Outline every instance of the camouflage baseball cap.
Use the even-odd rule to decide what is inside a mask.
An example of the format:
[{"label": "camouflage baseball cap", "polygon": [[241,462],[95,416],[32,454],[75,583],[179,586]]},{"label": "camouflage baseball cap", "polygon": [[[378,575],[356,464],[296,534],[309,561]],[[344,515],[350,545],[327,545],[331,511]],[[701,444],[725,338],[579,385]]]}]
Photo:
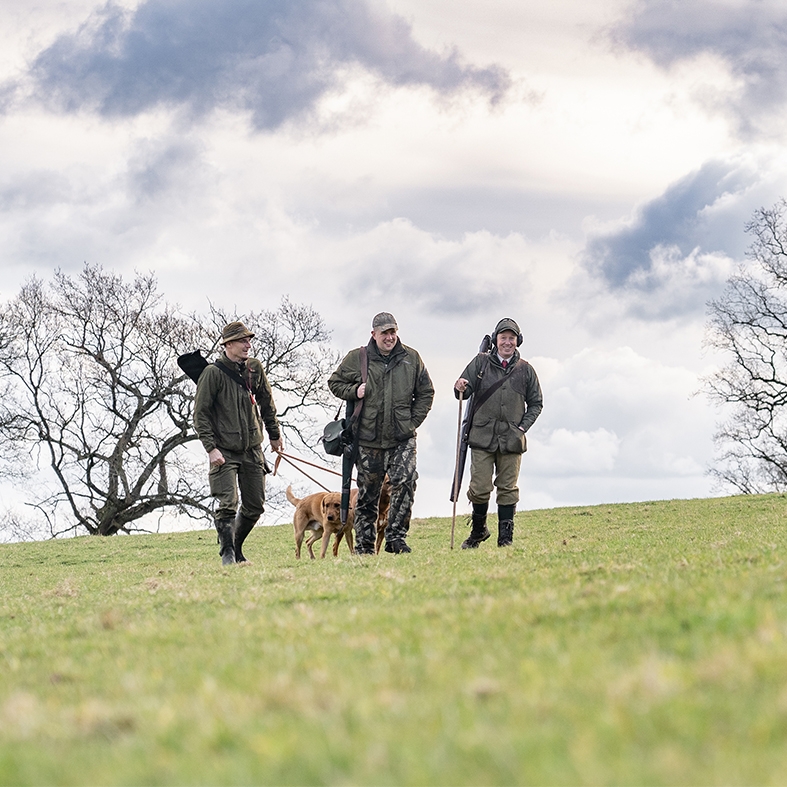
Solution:
[{"label": "camouflage baseball cap", "polygon": [[391,329],[398,330],[398,326],[393,315],[389,313],[383,312],[374,316],[372,323],[372,329],[375,330],[385,331]]},{"label": "camouflage baseball cap", "polygon": [[247,329],[245,325],[239,321],[234,321],[224,326],[221,336],[220,343],[224,345],[230,342],[246,338],[252,338],[256,335]]}]

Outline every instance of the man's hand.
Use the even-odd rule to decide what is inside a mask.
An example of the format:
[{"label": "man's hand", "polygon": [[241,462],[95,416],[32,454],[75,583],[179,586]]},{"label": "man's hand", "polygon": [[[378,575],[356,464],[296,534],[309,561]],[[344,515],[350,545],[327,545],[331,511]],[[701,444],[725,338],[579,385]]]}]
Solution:
[{"label": "man's hand", "polygon": [[358,399],[363,399],[365,395],[366,385],[366,383],[362,383],[358,388],[356,394]]},{"label": "man's hand", "polygon": [[284,447],[283,443],[283,439],[281,436],[279,439],[270,441],[271,447],[276,453],[281,453]]},{"label": "man's hand", "polygon": [[467,379],[460,377],[455,383],[454,387],[456,391],[461,392],[465,391],[469,383]]},{"label": "man's hand", "polygon": [[211,467],[223,465],[225,463],[225,459],[219,448],[215,448],[210,451],[208,455],[209,461]]}]

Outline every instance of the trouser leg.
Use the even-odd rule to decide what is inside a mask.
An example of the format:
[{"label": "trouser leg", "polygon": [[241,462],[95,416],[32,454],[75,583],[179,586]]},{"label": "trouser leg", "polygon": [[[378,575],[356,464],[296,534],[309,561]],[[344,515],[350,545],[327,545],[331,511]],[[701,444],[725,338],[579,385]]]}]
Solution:
[{"label": "trouser leg", "polygon": [[258,447],[249,451],[244,454],[239,470],[238,477],[241,504],[235,520],[234,533],[234,546],[236,562],[248,562],[242,551],[242,545],[264,511],[265,491],[265,470],[262,449]]},{"label": "trouser leg", "polygon": [[493,475],[495,467],[495,453],[473,448],[471,452],[471,474],[467,494],[468,500],[474,504],[488,504],[493,487]]},{"label": "trouser leg", "polygon": [[[264,464],[261,446],[242,453],[223,451],[225,464],[212,467],[209,473],[209,484],[211,493],[214,499],[214,518],[220,544],[223,563],[234,562],[246,562],[242,550],[242,544],[258,520],[264,509],[265,492],[264,477]],[[232,561],[228,560],[229,545],[233,556]]]},{"label": "trouser leg", "polygon": [[377,449],[360,446],[358,450],[358,458],[356,464],[358,496],[355,508],[354,521],[355,537],[356,541],[355,550],[357,554],[373,554],[376,540],[376,525],[380,493],[386,472],[386,458],[384,449]]},{"label": "trouser leg", "polygon": [[391,487],[391,495],[388,522],[385,533],[386,543],[393,546],[393,551],[397,551],[396,546],[402,546],[409,531],[412,509],[418,476],[416,468],[416,438],[411,438],[390,449],[387,466],[387,472]]},{"label": "trouser leg", "polygon": [[511,505],[515,507],[519,500],[518,480],[521,464],[522,454],[499,453],[495,454],[495,474],[494,485],[496,489],[496,502],[498,506],[506,506]]},{"label": "trouser leg", "polygon": [[213,515],[216,522],[227,520],[234,521],[238,505],[238,476],[240,461],[226,452],[224,456],[225,460],[223,464],[211,467],[209,473],[209,485],[211,494],[214,499],[214,506]]},{"label": "trouser leg", "polygon": [[240,513],[244,517],[255,522],[259,519],[264,510],[265,494],[265,468],[261,446],[243,453],[238,470],[238,483],[240,491]]}]

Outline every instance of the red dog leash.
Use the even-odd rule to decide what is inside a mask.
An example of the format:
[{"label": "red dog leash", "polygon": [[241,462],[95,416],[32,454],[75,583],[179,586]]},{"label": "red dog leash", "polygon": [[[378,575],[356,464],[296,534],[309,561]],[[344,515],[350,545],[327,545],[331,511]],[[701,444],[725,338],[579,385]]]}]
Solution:
[{"label": "red dog leash", "polygon": [[318,469],[341,477],[341,473],[331,469],[308,461],[299,457],[294,456],[279,452],[274,464],[273,475],[276,475],[281,460],[283,459],[289,464],[304,475],[310,480],[327,492],[331,491],[326,487],[307,473],[294,462],[299,462]]}]

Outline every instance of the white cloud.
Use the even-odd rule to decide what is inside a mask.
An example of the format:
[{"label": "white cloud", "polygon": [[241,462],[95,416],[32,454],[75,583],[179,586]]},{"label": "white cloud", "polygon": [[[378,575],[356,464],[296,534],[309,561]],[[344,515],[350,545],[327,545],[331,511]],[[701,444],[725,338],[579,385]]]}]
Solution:
[{"label": "white cloud", "polygon": [[780,0],[688,0],[678,3],[667,0],[638,0],[612,29],[613,37],[623,45],[645,53],[664,69],[686,61],[693,63],[709,55],[723,62],[733,80],[726,91],[715,88],[710,96],[706,91],[704,104],[729,114],[745,138],[766,135],[784,136],[782,116],[787,96],[785,33],[787,11]]},{"label": "white cloud", "polygon": [[[169,12],[192,8],[191,3],[129,2],[107,9],[92,28],[77,31],[102,2],[37,0],[0,6],[0,79],[18,84],[35,59],[43,103],[11,103],[0,120],[0,245],[3,249],[3,294],[12,294],[27,275],[95,262],[122,272],[156,270],[165,297],[192,309],[212,301],[241,311],[275,306],[284,294],[317,307],[333,330],[337,349],[346,350],[367,340],[371,315],[384,308],[398,315],[403,340],[421,350],[439,390],[435,405],[421,432],[418,514],[447,513],[457,407],[450,390],[454,380],[501,315],[518,319],[525,335],[523,354],[532,360],[544,383],[545,411],[531,434],[522,474],[523,506],[707,494],[713,413],[693,393],[706,361],[700,354],[704,301],[712,296],[747,243],[742,228],[754,208],[776,200],[787,168],[780,150],[743,148],[725,116],[710,117],[696,101],[698,87],[727,91],[736,79],[706,53],[698,68],[663,69],[629,48],[611,52],[603,32],[628,4],[561,0],[537,6],[509,0],[392,0],[391,4],[351,2],[367,13],[329,32],[324,15],[309,19],[302,1],[278,18],[258,3],[248,5],[251,24],[234,41],[228,36],[239,2],[197,5],[219,22],[202,63],[192,35],[211,32],[200,12],[189,32]],[[274,62],[287,46],[254,55],[255,34],[280,23],[300,36],[278,74],[294,76],[294,93],[273,102]],[[134,29],[157,60],[144,64],[128,35]],[[361,33],[391,33],[381,46],[369,48]],[[490,106],[505,84],[496,63],[511,80],[506,101]],[[159,37],[150,21],[157,13],[170,20]],[[349,7],[337,0],[321,5],[327,14]],[[177,30],[187,34],[182,47],[167,36]],[[314,66],[321,51],[327,57],[325,74]],[[96,31],[108,33],[115,49],[100,41]],[[411,79],[401,63],[415,64]],[[77,77],[91,75],[89,90]]]},{"label": "white cloud", "polygon": [[530,474],[552,476],[596,476],[613,470],[619,452],[621,439],[614,433],[602,428],[591,431],[573,431],[563,428],[559,428],[550,432],[545,441],[537,443],[537,455]]}]

